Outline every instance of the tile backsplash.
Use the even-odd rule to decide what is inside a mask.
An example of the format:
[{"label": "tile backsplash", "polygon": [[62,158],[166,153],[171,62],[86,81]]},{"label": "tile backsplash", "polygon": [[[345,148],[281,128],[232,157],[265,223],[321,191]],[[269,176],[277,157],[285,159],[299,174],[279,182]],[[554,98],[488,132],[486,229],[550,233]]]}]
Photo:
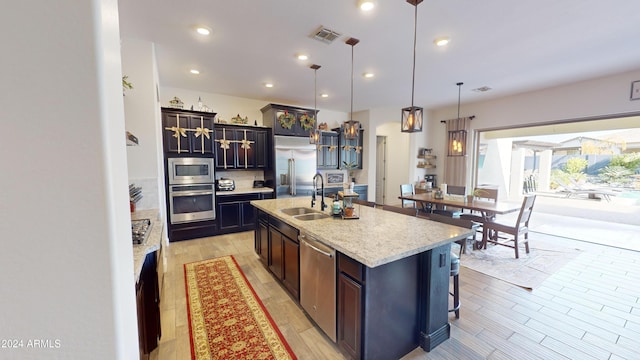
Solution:
[{"label": "tile backsplash", "polygon": [[142,188],[142,198],[136,204],[136,210],[145,210],[158,209],[161,207],[159,198],[158,193],[158,179],[154,178],[130,178],[129,183]]},{"label": "tile backsplash", "polygon": [[249,171],[217,171],[215,175],[217,179],[223,178],[234,179],[236,188],[249,188],[253,187],[253,180],[264,180],[264,172],[261,170],[252,171],[248,170]]}]

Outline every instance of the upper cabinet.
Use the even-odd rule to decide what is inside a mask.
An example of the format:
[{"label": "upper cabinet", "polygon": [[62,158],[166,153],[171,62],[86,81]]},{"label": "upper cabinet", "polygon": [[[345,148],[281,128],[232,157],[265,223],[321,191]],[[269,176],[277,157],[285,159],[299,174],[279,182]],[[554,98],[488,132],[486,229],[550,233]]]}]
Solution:
[{"label": "upper cabinet", "polygon": [[339,136],[337,132],[331,131],[323,131],[322,134],[321,144],[317,146],[317,169],[339,169]]},{"label": "upper cabinet", "polygon": [[351,169],[363,169],[363,142],[364,130],[360,128],[357,139],[346,139],[345,134],[342,130],[342,128],[333,129],[339,133],[339,144],[340,151],[339,168],[348,170]]},{"label": "upper cabinet", "polygon": [[215,124],[214,148],[216,169],[226,170],[233,169],[266,169],[270,167],[271,142],[270,129],[259,127],[253,127],[223,124]]},{"label": "upper cabinet", "polygon": [[263,124],[268,127],[272,127],[274,135],[297,136],[304,137],[308,137],[311,130],[317,128],[316,117],[314,114],[315,110],[311,109],[299,108],[275,104],[269,104],[261,109],[263,116]]},{"label": "upper cabinet", "polygon": [[162,108],[162,118],[163,134],[164,152],[169,153],[207,156],[209,157],[213,155],[213,141],[214,121],[215,113],[207,113],[187,111],[176,109],[166,108]]}]

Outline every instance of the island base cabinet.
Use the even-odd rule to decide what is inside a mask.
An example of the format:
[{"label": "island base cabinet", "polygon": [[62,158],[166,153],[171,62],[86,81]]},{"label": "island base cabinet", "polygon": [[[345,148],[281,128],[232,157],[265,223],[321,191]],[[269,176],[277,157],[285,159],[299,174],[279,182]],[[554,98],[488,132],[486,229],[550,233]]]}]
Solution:
[{"label": "island base cabinet", "polygon": [[338,311],[338,326],[337,343],[341,350],[352,358],[357,359],[361,358],[361,316],[362,310],[361,306],[362,292],[362,286],[344,273],[340,273],[338,280],[338,301],[337,305]]},{"label": "island base cabinet", "polygon": [[426,351],[430,351],[450,337],[450,326],[448,322],[449,291],[451,250],[451,243],[433,249],[422,254],[421,269],[421,273],[430,276],[423,276],[421,295],[421,299],[429,299],[423,304],[427,305],[421,308],[420,319],[420,346]]},{"label": "island base cabinet", "polygon": [[258,219],[255,226],[254,243],[254,250],[258,255],[260,260],[281,283],[284,288],[289,292],[294,299],[299,300],[300,284],[299,269],[300,261],[298,236],[299,230],[273,217],[269,216],[265,212],[257,210],[256,215]]},{"label": "island base cabinet", "polygon": [[255,235],[255,250],[264,266],[268,268],[268,250],[269,232],[268,223],[262,222],[264,221],[259,221],[257,229]]},{"label": "island base cabinet", "polygon": [[338,253],[338,347],[347,355],[356,359],[398,359],[410,352],[418,346],[420,304],[419,300],[420,288],[420,254],[416,255],[373,268],[366,267],[348,256]]},{"label": "island base cabinet", "polygon": [[282,279],[283,269],[283,242],[282,235],[278,231],[273,229],[269,229],[269,269],[278,279]]},{"label": "island base cabinet", "polygon": [[160,315],[159,304],[160,300],[157,270],[157,252],[152,252],[146,256],[140,276],[140,278],[136,285],[136,293],[138,320],[138,325],[139,339],[141,359],[146,359],[149,355],[157,346],[158,340],[161,335]]}]

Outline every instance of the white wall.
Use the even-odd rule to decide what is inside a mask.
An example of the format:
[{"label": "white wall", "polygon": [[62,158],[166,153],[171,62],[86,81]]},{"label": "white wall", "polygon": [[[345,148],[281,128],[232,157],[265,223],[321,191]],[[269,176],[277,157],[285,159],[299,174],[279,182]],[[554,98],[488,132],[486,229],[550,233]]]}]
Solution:
[{"label": "white wall", "polygon": [[122,39],[122,73],[127,75],[134,88],[125,92],[124,100],[126,129],[138,138],[140,145],[127,147],[127,157],[129,181],[142,189],[143,198],[136,205],[137,210],[154,209],[160,209],[164,211],[164,174],[162,148],[162,139],[160,111],[160,103],[157,98],[157,71],[154,46],[151,42],[134,39]]},{"label": "white wall", "polygon": [[397,198],[400,194],[399,185],[405,183],[413,183],[424,177],[425,170],[416,168],[418,161],[417,156],[419,147],[426,147],[426,135],[424,131],[419,133],[402,133],[400,128],[401,108],[376,108],[354,114],[366,127],[374,131],[365,131],[365,148],[364,159],[365,173],[359,177],[359,181],[368,183],[368,199],[380,203],[380,199],[375,199],[375,192],[376,176],[375,172],[376,156],[375,146],[376,142],[376,136],[387,136],[387,174],[385,190],[387,198],[385,202],[389,204],[401,204]]},{"label": "white wall", "polygon": [[[0,339],[22,339],[24,347],[17,350],[0,349],[0,358],[33,359],[133,359],[138,357],[138,343],[128,196],[117,1],[113,0],[72,1],[66,0],[52,2],[24,0],[12,2],[0,12],[0,29],[3,34],[20,34],[4,37],[0,68],[1,118],[6,136],[0,142],[0,158],[3,168],[0,178],[0,232],[2,239],[0,262],[3,278],[0,288]],[[47,348],[28,348],[28,340],[49,340]]]},{"label": "white wall", "polygon": [[[176,96],[184,102],[184,109],[190,109],[192,105],[197,111],[198,105],[198,97],[202,99],[203,105],[206,105],[216,113],[216,119],[222,119],[228,122],[234,117],[238,115],[249,118],[249,123],[253,125],[255,120],[258,125],[262,125],[262,112],[259,110],[270,103],[266,101],[257,100],[224,95],[211,93],[206,93],[185,89],[161,86],[160,91],[161,106],[169,108],[169,101]],[[328,110],[318,108],[318,123],[326,122],[330,128],[338,127],[341,123],[347,120],[348,113]],[[313,105],[300,105],[280,104],[313,109]]]}]

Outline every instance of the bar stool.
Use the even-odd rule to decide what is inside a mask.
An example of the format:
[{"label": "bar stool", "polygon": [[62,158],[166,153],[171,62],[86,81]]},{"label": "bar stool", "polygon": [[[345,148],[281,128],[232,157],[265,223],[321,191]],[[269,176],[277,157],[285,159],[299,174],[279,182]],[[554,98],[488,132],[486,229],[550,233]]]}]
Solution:
[{"label": "bar stool", "polygon": [[453,278],[453,292],[449,292],[453,297],[453,308],[448,310],[450,312],[454,312],[457,320],[460,316],[459,312],[460,306],[459,283],[460,261],[460,257],[451,251],[451,259],[450,274]]}]

